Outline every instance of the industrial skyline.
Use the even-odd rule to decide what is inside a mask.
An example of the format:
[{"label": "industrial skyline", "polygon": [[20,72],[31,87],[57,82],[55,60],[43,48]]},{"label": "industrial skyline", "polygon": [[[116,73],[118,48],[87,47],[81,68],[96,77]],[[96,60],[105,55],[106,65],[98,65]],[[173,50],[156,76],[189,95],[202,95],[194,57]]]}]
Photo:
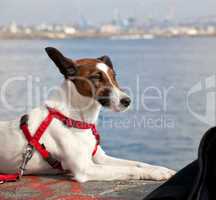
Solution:
[{"label": "industrial skyline", "polygon": [[79,22],[84,18],[90,23],[100,23],[108,21],[119,15],[121,18],[133,17],[141,21],[150,19],[163,20],[185,21],[202,17],[214,15],[216,12],[216,0],[189,0],[191,1],[183,0],[132,0],[134,1],[128,0],[93,0],[89,1],[79,0],[45,0],[47,1],[39,0],[36,1],[30,0],[15,1],[11,0],[0,0],[0,24],[6,24],[12,21],[22,24],[35,24],[44,22],[51,23],[72,23]]}]

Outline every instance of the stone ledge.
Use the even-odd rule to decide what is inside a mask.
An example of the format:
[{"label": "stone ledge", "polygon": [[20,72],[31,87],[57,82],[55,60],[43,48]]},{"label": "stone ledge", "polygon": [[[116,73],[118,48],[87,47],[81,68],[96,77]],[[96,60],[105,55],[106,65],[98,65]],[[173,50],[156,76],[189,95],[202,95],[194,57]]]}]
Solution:
[{"label": "stone ledge", "polygon": [[67,178],[60,176],[26,176],[20,181],[12,183],[8,183],[0,185],[0,200],[31,200],[72,200],[113,200],[117,199],[134,200],[140,200],[161,184],[161,182],[145,181],[137,181],[133,180],[127,181],[96,182],[89,182],[81,184],[67,179]]}]

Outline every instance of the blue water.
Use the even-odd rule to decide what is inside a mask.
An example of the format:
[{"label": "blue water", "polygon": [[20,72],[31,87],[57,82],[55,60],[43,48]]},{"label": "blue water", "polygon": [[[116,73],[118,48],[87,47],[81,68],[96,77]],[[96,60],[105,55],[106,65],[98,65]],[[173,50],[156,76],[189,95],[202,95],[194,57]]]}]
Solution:
[{"label": "blue water", "polygon": [[[62,81],[62,77],[46,55],[44,49],[47,46],[54,46],[61,49],[66,55],[72,58],[97,57],[107,54],[112,58],[120,85],[129,92],[133,99],[133,104],[131,109],[125,113],[113,113],[104,109],[100,116],[99,125],[99,129],[102,135],[102,143],[106,152],[114,156],[144,161],[150,163],[164,165],[172,168],[179,169],[191,161],[196,158],[198,145],[203,134],[211,125],[204,123],[191,114],[186,105],[186,97],[188,92],[195,84],[216,73],[216,38],[185,38],[179,39],[175,39],[131,40],[82,39],[66,40],[40,40],[26,40],[0,41],[0,83],[1,87],[0,112],[1,112],[0,119],[5,120],[12,119],[24,112],[29,101],[27,94],[27,84],[22,77],[34,80],[32,89],[33,95],[39,90],[48,89],[55,85],[59,85]],[[190,100],[190,104],[194,112],[204,115],[206,106],[206,91],[203,90],[194,95]],[[5,106],[5,99],[9,105],[13,105],[15,109],[10,109]],[[39,101],[33,98],[33,103],[29,107],[38,105]],[[6,83],[14,77],[19,77],[21,79]],[[5,85],[7,85],[5,95],[4,92]],[[44,97],[42,97],[38,100],[43,101]]]}]

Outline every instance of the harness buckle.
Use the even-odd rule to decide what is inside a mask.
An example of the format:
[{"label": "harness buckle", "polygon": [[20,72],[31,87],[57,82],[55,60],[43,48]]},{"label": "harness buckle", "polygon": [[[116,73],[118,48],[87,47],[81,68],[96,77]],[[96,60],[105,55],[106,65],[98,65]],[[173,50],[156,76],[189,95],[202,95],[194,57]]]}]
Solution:
[{"label": "harness buckle", "polygon": [[52,156],[49,152],[48,158],[47,156],[46,160],[49,164],[51,166],[55,169],[60,169],[61,167],[61,163],[59,161],[52,157]]},{"label": "harness buckle", "polygon": [[20,128],[22,125],[26,125],[28,121],[29,116],[26,114],[27,115],[23,115],[20,120]]},{"label": "harness buckle", "polygon": [[19,169],[19,177],[20,179],[23,175],[25,170],[26,170],[26,166],[28,162],[32,157],[33,153],[33,149],[34,149],[32,145],[30,144],[28,144],[26,148],[24,153],[23,154],[23,159],[21,165]]},{"label": "harness buckle", "polygon": [[63,123],[68,127],[74,127],[75,123],[75,121],[67,118],[65,119],[64,119]]}]

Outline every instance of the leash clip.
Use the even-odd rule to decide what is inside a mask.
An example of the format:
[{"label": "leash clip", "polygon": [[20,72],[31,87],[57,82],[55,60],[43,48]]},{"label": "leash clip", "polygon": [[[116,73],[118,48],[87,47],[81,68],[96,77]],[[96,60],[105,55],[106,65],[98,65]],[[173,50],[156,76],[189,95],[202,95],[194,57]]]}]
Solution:
[{"label": "leash clip", "polygon": [[25,170],[26,170],[26,166],[28,162],[32,157],[33,153],[33,146],[30,144],[28,144],[26,148],[24,153],[23,154],[23,159],[21,165],[19,169],[19,177],[20,179],[23,175]]}]

